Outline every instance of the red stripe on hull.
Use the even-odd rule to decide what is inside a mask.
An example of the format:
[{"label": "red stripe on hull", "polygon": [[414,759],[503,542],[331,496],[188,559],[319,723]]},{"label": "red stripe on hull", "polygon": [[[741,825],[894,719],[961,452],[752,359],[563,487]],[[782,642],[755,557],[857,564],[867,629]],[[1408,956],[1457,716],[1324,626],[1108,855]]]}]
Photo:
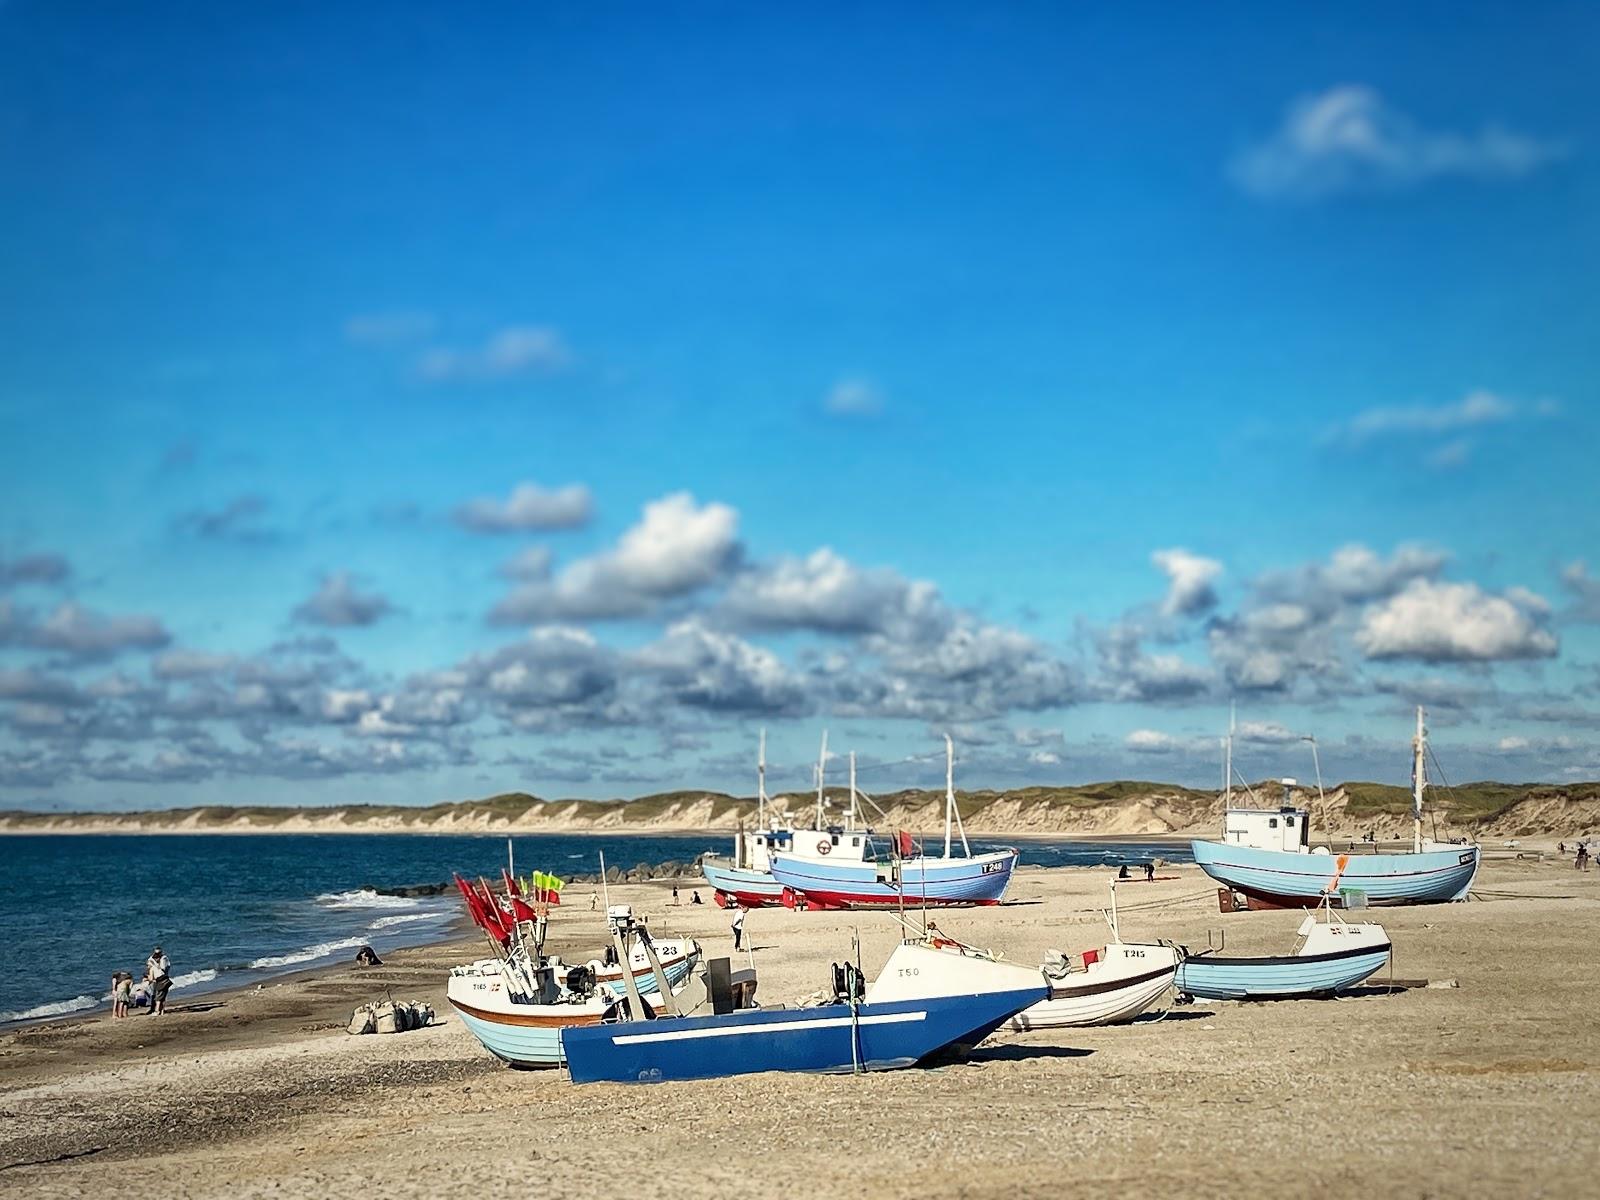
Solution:
[{"label": "red stripe on hull", "polygon": [[972,900],[968,899],[943,899],[907,893],[903,901],[898,897],[868,896],[834,892],[824,892],[808,889],[802,893],[786,888],[781,902],[785,907],[821,910],[874,909],[886,909],[928,907],[974,907],[999,905],[999,899]]}]

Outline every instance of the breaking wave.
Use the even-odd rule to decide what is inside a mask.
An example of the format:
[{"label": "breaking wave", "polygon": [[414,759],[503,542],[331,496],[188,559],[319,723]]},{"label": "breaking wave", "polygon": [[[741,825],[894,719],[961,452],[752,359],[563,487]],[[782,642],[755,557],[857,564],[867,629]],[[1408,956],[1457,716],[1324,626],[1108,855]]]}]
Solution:
[{"label": "breaking wave", "polygon": [[0,1013],[0,1023],[29,1020],[64,1015],[94,1007],[102,1002],[98,998],[85,994],[71,999],[42,1004],[29,1009],[10,1012]]},{"label": "breaking wave", "polygon": [[372,889],[358,889],[347,891],[323,894],[316,897],[317,903],[327,908],[340,909],[363,908],[416,908],[421,903],[417,898],[383,895]]},{"label": "breaking wave", "polygon": [[380,917],[369,924],[368,929],[377,930],[420,921],[438,920],[449,915],[443,912],[426,912],[402,914]]},{"label": "breaking wave", "polygon": [[287,954],[258,958],[246,964],[246,970],[270,969],[310,962],[329,956],[341,950],[354,949],[366,944],[366,938],[356,937],[315,944]]},{"label": "breaking wave", "polygon": [[208,982],[218,977],[218,971],[214,969],[203,969],[172,977],[171,985],[174,988],[181,988],[191,986],[198,983]]}]

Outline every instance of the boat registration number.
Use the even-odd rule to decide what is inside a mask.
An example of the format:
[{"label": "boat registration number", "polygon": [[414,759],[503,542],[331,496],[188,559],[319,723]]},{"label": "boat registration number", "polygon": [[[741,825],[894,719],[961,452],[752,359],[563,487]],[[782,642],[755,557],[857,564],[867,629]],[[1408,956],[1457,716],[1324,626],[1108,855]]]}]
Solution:
[{"label": "boat registration number", "polygon": [[995,861],[984,865],[983,872],[985,874],[999,873],[1005,871],[1006,865],[1004,861]]},{"label": "boat registration number", "polygon": [[1460,854],[1458,861],[1459,865],[1470,865],[1474,859],[1474,854],[1470,852]]}]

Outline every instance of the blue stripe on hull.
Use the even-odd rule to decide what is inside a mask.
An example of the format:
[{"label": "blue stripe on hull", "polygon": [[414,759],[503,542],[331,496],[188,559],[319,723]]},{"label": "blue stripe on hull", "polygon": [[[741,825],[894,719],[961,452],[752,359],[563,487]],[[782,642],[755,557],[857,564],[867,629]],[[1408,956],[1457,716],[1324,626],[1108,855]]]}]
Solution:
[{"label": "blue stripe on hull", "polygon": [[783,886],[769,873],[737,868],[726,868],[702,862],[702,873],[708,884],[717,891],[733,895],[764,899],[775,905],[781,902]]},{"label": "blue stripe on hull", "polygon": [[[983,860],[953,859],[904,872],[903,889],[908,904],[923,897],[941,903],[996,903],[1003,897],[1016,862],[1016,855],[997,860],[1002,867],[985,872]],[[879,880],[879,870],[888,871],[874,863],[827,863],[781,858],[774,862],[773,875],[779,884],[801,893],[848,897],[862,903],[895,903],[900,895],[890,883]]]},{"label": "blue stripe on hull", "polygon": [[[562,1032],[573,1082],[653,1082],[721,1077],[767,1071],[847,1072],[852,1069],[852,1021],[848,1005],[834,1004],[817,1008],[751,1010],[724,1015],[570,1027]],[[857,1055],[866,1069],[879,1070],[910,1066],[946,1048],[976,1044],[1012,1016],[1049,995],[1043,986],[988,994],[861,1005]]]},{"label": "blue stripe on hull", "polygon": [[[1458,849],[1400,854],[1349,854],[1345,870],[1339,876],[1338,888],[1364,891],[1371,905],[1395,905],[1443,902],[1465,898],[1479,866],[1480,848],[1472,846]],[[1266,850],[1197,840],[1191,844],[1196,863],[1213,879],[1244,893],[1267,901],[1316,904],[1337,873],[1336,856]]]},{"label": "blue stripe on hull", "polygon": [[483,1020],[457,1008],[456,1012],[466,1026],[487,1050],[503,1060],[522,1066],[557,1066],[561,1064],[561,1028],[511,1025]]},{"label": "blue stripe on hull", "polygon": [[1180,964],[1173,986],[1178,992],[1205,999],[1255,999],[1288,998],[1341,991],[1355,986],[1379,970],[1389,958],[1389,948],[1384,946],[1369,953],[1330,961],[1299,960],[1291,956],[1270,964],[1230,964],[1226,958],[1201,956],[1187,958]]}]

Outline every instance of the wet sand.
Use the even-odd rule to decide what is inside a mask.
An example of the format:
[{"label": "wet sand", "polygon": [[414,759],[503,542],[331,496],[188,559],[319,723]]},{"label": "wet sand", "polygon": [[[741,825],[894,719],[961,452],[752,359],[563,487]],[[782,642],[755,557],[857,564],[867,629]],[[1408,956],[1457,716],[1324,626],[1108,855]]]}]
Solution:
[{"label": "wet sand", "polygon": [[[479,954],[480,939],[397,953],[380,968],[332,967],[254,989],[180,1001],[167,1017],[89,1018],[27,1027],[0,1035],[0,1193],[34,1196],[156,1192],[189,1196],[414,1196],[515,1193],[741,1196],[1090,1195],[1136,1188],[1155,1195],[1600,1195],[1600,1032],[1594,988],[1600,921],[1600,873],[1494,854],[1479,877],[1480,903],[1377,911],[1395,943],[1394,977],[1458,981],[1459,987],[1264,1004],[1200,1003],[1128,1027],[996,1035],[966,1063],[857,1078],[772,1075],[653,1087],[571,1086],[556,1072],[511,1072],[492,1060],[450,1014],[442,992],[447,967]],[[1052,947],[1076,952],[1103,943],[1106,870],[1019,870],[1008,905],[939,915],[948,933],[1030,963]],[[767,1002],[790,1002],[822,986],[858,928],[870,974],[898,936],[892,914],[752,912],[745,925]],[[1241,952],[1287,952],[1300,913],[1218,914],[1213,885],[1192,866],[1119,888],[1124,938],[1206,943],[1208,930]],[[727,914],[712,906],[670,908],[665,883],[613,888],[660,932],[695,935],[711,956],[731,951]],[[404,1035],[351,1037],[342,1032],[352,1006],[385,993],[433,1001],[445,1021]],[[599,947],[602,922],[576,884],[553,927],[551,947],[585,959]]]}]

